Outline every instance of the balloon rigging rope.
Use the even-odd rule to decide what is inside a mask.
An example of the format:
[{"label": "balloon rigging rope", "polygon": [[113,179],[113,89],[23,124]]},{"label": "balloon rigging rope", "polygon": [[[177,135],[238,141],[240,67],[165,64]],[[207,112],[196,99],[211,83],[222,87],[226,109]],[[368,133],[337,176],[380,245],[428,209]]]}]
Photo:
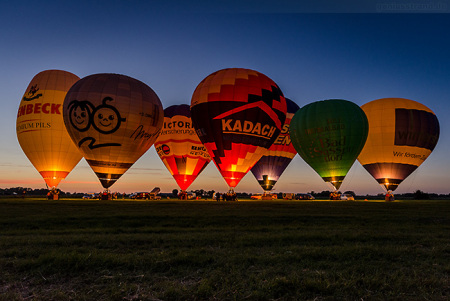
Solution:
[{"label": "balloon rigging rope", "polygon": [[[411,179],[407,192],[411,192],[411,191],[411,190],[416,181],[417,172],[417,168],[411,175]],[[412,191],[413,192],[414,192],[416,191]]]},{"label": "balloon rigging rope", "polygon": [[[358,172],[356,171],[352,172],[350,172],[350,176],[349,179],[347,179],[348,186],[351,187],[353,187],[349,184],[352,184],[353,179],[354,175],[354,173]],[[355,169],[353,164],[352,168],[353,166],[353,169]],[[355,160],[355,162],[354,165],[356,162]]]}]

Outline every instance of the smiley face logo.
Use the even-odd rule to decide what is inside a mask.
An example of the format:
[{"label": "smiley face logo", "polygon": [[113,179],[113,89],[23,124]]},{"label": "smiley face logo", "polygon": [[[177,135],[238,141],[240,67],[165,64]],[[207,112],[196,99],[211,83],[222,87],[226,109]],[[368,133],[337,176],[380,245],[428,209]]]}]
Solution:
[{"label": "smiley face logo", "polygon": [[112,132],[116,128],[119,121],[118,117],[116,113],[116,112],[109,108],[102,107],[97,110],[95,115],[94,116],[94,123],[96,126],[97,130],[103,133],[108,133]]},{"label": "smiley face logo", "polygon": [[92,124],[95,129],[99,132],[103,134],[110,134],[118,130],[122,122],[126,122],[126,118],[122,118],[119,111],[113,106],[105,102],[114,100],[110,97],[105,97],[102,102],[102,104],[96,107],[92,114]]},{"label": "smiley face logo", "polygon": [[91,103],[87,101],[83,101],[73,100],[69,105],[69,119],[72,126],[79,131],[83,132],[89,129],[91,122],[91,113],[94,108]]}]

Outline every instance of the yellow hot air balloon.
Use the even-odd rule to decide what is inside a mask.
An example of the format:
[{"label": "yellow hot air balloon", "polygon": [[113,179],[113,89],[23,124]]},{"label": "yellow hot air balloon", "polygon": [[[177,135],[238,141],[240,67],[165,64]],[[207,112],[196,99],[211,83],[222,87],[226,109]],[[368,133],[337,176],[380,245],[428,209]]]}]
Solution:
[{"label": "yellow hot air balloon", "polygon": [[61,180],[65,178],[81,159],[82,155],[72,141],[65,128],[63,117],[63,102],[67,92],[72,85],[80,79],[75,75],[66,71],[56,70],[47,70],[39,73],[31,80],[21,100],[17,116],[16,129],[18,140],[25,154],[44,179],[49,187],[56,187]]},{"label": "yellow hot air balloon", "polygon": [[107,189],[117,181],[154,143],[162,127],[164,115],[161,102],[156,94],[150,87],[138,80],[124,75],[116,74],[95,74],[83,78],[73,85],[66,96],[63,109],[65,125],[73,141],[79,148],[86,160],[98,177],[103,187]]},{"label": "yellow hot air balloon", "polygon": [[401,98],[384,98],[369,102],[361,107],[367,116],[369,124],[369,131],[367,141],[358,158],[363,167],[387,190],[395,190],[399,184],[415,170],[431,154],[437,143],[440,131],[437,117],[428,107],[415,101]]}]

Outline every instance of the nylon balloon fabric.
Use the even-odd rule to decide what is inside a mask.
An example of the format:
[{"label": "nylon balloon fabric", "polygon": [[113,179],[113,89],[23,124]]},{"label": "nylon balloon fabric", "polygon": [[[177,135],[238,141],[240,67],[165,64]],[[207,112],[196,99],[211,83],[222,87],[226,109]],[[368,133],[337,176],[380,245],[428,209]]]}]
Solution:
[{"label": "nylon balloon fabric", "polygon": [[270,148],[267,151],[253,167],[251,171],[264,191],[271,191],[284,171],[297,153],[297,152],[291,142],[291,139],[289,133],[290,124],[293,117],[299,108],[297,104],[291,100],[286,98],[287,106],[287,116],[281,132]]},{"label": "nylon balloon fabric", "polygon": [[57,187],[61,180],[65,178],[80,161],[82,156],[67,132],[64,124],[63,115],[63,102],[66,94],[73,84],[79,80],[79,77],[69,72],[60,70],[47,70],[39,73],[31,80],[21,100],[17,115],[16,126],[17,137],[22,149],[30,161],[39,172],[49,187]]},{"label": "nylon balloon fabric", "polygon": [[108,188],[112,185],[152,146],[160,131],[163,121],[163,111],[161,102],[155,92],[143,82],[127,76],[118,74],[94,74],[80,80],[72,86],[65,98],[63,111],[65,124],[69,134],[99,179],[104,188]]},{"label": "nylon balloon fabric", "polygon": [[186,103],[181,105],[174,105],[169,107],[164,110],[164,121],[163,128],[155,143],[155,148],[159,156],[169,171],[176,181],[181,190],[186,191],[191,184],[204,169],[211,160],[208,152],[198,137],[192,124],[190,108]]},{"label": "nylon balloon fabric", "polygon": [[282,92],[275,82],[263,74],[253,70],[238,68],[231,68],[218,71],[208,76],[196,87],[191,100],[191,113],[194,126],[200,139],[207,149],[212,159],[225,180],[230,187],[234,188],[278,137],[286,118],[286,101]]},{"label": "nylon balloon fabric", "polygon": [[331,99],[329,100],[317,101],[300,108],[294,116],[291,122],[290,133],[293,145],[299,154],[322,178],[326,182],[330,183],[336,190],[339,189],[346,175],[364,146],[367,138],[368,130],[368,123],[367,118],[363,110],[357,105],[350,101],[338,99]]},{"label": "nylon balloon fabric", "polygon": [[402,98],[384,98],[369,102],[361,107],[367,115],[369,123],[369,133],[367,142],[358,159],[363,166],[385,189],[394,191],[401,182],[405,179],[425,161],[434,149],[439,139],[440,129],[437,117],[427,106],[415,101]]}]

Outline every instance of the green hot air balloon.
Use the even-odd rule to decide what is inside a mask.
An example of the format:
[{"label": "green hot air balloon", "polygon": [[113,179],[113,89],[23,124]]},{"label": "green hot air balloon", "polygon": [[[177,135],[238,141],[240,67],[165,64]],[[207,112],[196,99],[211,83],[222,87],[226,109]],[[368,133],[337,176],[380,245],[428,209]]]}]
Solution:
[{"label": "green hot air balloon", "polygon": [[298,153],[322,178],[325,182],[329,182],[338,191],[346,175],[364,146],[368,135],[368,123],[367,118],[363,110],[357,105],[349,101],[338,99],[331,99],[315,102],[307,105],[298,110],[291,121],[290,132],[292,143]]}]

